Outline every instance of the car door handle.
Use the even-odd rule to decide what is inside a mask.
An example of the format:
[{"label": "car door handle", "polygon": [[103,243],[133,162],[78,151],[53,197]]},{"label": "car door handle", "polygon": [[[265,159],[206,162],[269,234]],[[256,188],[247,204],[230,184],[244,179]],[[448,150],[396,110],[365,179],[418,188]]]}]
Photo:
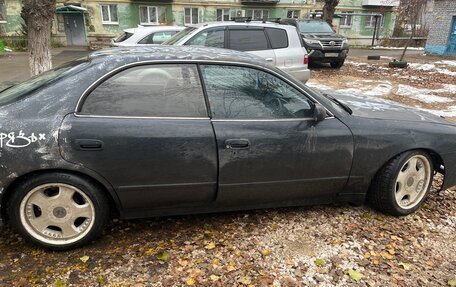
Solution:
[{"label": "car door handle", "polygon": [[102,150],[103,148],[103,142],[99,140],[91,139],[78,139],[75,141],[76,147],[76,149],[81,150]]},{"label": "car door handle", "polygon": [[226,149],[248,149],[250,145],[250,142],[246,139],[229,139],[225,141],[225,145]]},{"label": "car door handle", "polygon": [[267,58],[264,60],[271,62],[273,61],[273,58]]}]

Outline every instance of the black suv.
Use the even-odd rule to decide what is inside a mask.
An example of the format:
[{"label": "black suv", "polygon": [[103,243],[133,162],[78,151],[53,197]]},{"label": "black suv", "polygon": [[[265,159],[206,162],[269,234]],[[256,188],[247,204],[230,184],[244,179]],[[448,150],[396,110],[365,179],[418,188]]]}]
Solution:
[{"label": "black suv", "polygon": [[312,62],[317,62],[330,63],[332,68],[340,68],[343,64],[349,50],[348,39],[336,33],[328,23],[319,19],[282,19],[278,22],[282,24],[286,24],[295,26],[301,34],[305,47],[309,54],[309,60]]}]

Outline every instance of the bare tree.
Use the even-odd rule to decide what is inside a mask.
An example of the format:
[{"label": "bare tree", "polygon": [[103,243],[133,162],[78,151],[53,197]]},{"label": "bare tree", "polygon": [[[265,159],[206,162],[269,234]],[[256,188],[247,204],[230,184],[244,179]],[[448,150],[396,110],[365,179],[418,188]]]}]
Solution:
[{"label": "bare tree", "polygon": [[401,57],[399,61],[403,61],[406,52],[409,45],[412,43],[413,39],[416,35],[418,22],[421,22],[423,8],[425,7],[428,1],[426,0],[401,0],[399,9],[399,13],[405,20],[408,26],[410,24],[411,33],[402,53]]},{"label": "bare tree", "polygon": [[323,13],[323,18],[328,24],[332,25],[333,18],[335,13],[335,9],[337,5],[338,5],[340,0],[324,0]]},{"label": "bare tree", "polygon": [[56,0],[23,0],[23,5],[21,15],[24,20],[27,27],[28,48],[29,54],[29,63],[31,75],[34,76],[52,68],[51,53],[50,49],[51,43],[51,36],[52,22],[55,11]]}]

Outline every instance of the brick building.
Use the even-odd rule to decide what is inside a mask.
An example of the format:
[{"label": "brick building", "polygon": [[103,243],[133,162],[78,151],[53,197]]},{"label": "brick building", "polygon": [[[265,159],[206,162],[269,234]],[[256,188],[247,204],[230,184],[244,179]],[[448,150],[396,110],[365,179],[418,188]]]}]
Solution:
[{"label": "brick building", "polygon": [[432,13],[432,21],[430,21],[429,33],[425,48],[426,52],[433,54],[450,55],[456,55],[456,0],[434,0],[434,5]]}]

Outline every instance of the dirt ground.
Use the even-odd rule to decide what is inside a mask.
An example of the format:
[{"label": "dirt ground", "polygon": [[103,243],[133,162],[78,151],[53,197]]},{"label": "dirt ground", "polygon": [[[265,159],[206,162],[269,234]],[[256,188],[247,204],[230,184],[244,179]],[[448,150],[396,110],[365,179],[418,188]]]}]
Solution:
[{"label": "dirt ground", "polygon": [[[456,286],[456,190],[436,191],[441,179],[437,178],[430,196],[422,209],[412,215],[399,218],[385,215],[366,206],[358,207],[339,205],[262,210],[258,211],[188,216],[126,221],[111,220],[102,238],[83,248],[67,252],[48,252],[28,245],[6,225],[0,229],[0,286],[261,286]],[[350,93],[362,93],[428,110],[438,114],[442,113],[451,120],[456,120],[456,61],[426,56],[415,56],[410,68],[402,70],[386,68],[388,60],[368,61],[363,57],[353,57],[338,71],[322,65],[313,67],[310,85],[322,89],[337,89]]]}]

